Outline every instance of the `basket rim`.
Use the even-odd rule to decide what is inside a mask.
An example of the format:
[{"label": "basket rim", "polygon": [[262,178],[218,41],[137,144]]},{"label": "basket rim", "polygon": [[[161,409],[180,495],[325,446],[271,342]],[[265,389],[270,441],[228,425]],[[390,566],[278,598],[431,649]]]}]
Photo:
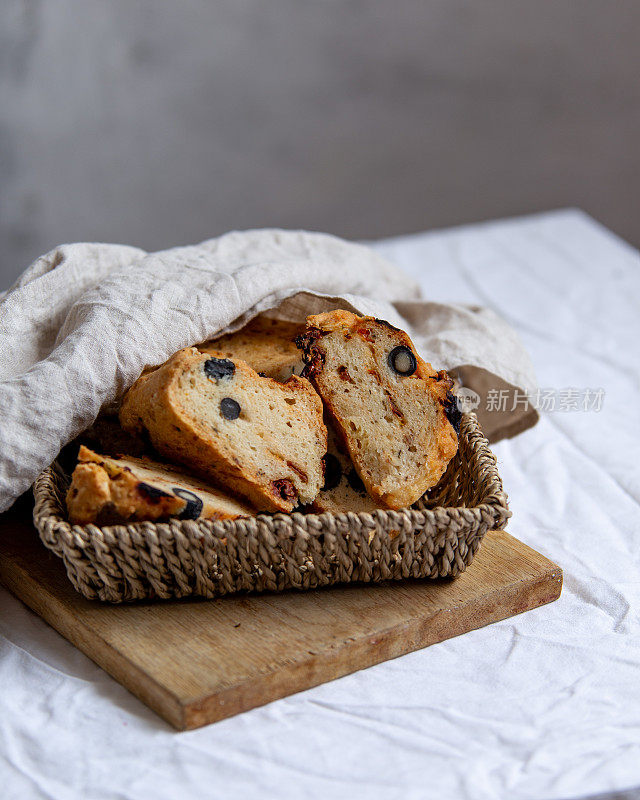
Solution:
[{"label": "basket rim", "polygon": [[[74,525],[67,520],[63,501],[51,488],[62,476],[68,477],[56,460],[39,474],[33,485],[35,501],[33,516],[38,528],[44,524],[50,529],[92,538],[97,533],[108,538],[117,537],[124,526],[130,534],[147,535],[159,526],[169,524],[174,534],[184,533],[190,537],[197,532],[202,534],[215,533],[223,536],[248,523],[260,529],[265,525],[271,529],[290,524],[311,528],[310,533],[321,534],[324,527],[336,520],[359,522],[362,527],[375,527],[376,523],[394,519],[394,514],[410,518],[412,524],[424,525],[427,520],[436,521],[455,513],[466,512],[472,516],[491,517],[506,521],[512,514],[508,506],[508,498],[497,470],[496,460],[474,412],[462,414],[460,434],[474,439],[476,448],[483,451],[491,462],[488,470],[486,490],[483,494],[483,502],[470,506],[436,506],[420,509],[411,506],[400,509],[377,509],[371,512],[338,512],[306,513],[295,511],[288,514],[281,512],[271,514],[263,512],[247,517],[223,520],[180,520],[176,518],[153,521],[136,521],[100,526],[94,524]],[[416,502],[425,503],[426,493]]]}]

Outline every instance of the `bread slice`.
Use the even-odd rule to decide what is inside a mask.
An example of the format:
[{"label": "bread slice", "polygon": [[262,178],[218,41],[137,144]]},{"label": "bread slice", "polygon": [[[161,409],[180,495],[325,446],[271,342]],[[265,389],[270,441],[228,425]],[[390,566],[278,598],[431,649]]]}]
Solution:
[{"label": "bread slice", "polygon": [[326,451],[327,436],[321,401],[308,380],[294,376],[284,383],[260,376],[243,361],[227,359],[219,350],[204,354],[196,348],[186,348],[173,355],[163,366],[142,375],[125,396],[120,412],[120,421],[125,430],[139,434],[146,430],[154,448],[166,458],[184,464],[190,469],[246,499],[260,511],[290,511],[298,505],[312,502],[322,485],[322,458]]},{"label": "bread slice", "polygon": [[100,525],[138,521],[155,521],[175,516],[181,519],[205,519],[220,520],[251,516],[256,513],[253,509],[171,466],[133,457],[112,458],[99,455],[82,445],[78,454],[78,464],[73,472],[71,484],[66,499],[70,522],[81,525],[92,523]]},{"label": "bread slice", "polygon": [[215,339],[198,346],[201,352],[209,354],[223,353],[226,358],[243,360],[258,373],[282,382],[286,381],[293,375],[300,375],[304,366],[302,356],[295,343],[296,337],[305,330],[306,326],[259,315],[238,331]]},{"label": "bread slice", "polygon": [[455,424],[459,417],[451,390],[453,383],[444,370],[438,373],[418,356],[408,335],[384,321],[339,310],[308,317],[306,331],[298,340],[306,365],[304,373],[312,381],[344,442],[358,474],[371,497],[386,508],[397,509],[411,505],[440,479],[458,446]]},{"label": "bread slice", "polygon": [[328,447],[325,459],[325,477],[323,487],[308,510],[317,513],[327,512],[338,513],[352,512],[356,513],[365,512],[369,513],[383,507],[370,497],[340,439],[336,434],[330,420],[325,420],[328,432]]}]

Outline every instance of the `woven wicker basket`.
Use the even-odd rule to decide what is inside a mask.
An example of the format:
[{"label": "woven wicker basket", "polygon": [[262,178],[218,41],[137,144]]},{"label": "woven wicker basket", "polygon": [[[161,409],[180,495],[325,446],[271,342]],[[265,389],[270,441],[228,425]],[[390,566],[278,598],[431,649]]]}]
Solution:
[{"label": "woven wicker basket", "polygon": [[115,603],[147,598],[170,598],[194,595],[210,598],[241,591],[279,591],[289,589],[308,589],[339,583],[456,576],[470,564],[486,531],[503,528],[510,514],[494,458],[473,414],[463,415],[459,450],[439,484],[410,509],[369,513],[261,515],[251,518],[218,522],[170,520],[164,523],[145,522],[105,527],[70,525],[66,519],[64,501],[69,480],[56,463],[39,475],[34,486],[35,501],[34,521],[44,545],[62,558],[73,586],[86,597]]}]

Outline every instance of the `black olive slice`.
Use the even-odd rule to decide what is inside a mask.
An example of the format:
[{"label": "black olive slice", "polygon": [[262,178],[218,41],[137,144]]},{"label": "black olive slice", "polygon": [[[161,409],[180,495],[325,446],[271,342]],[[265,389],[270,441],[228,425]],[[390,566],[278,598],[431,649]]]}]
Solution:
[{"label": "black olive slice", "polygon": [[220,411],[223,417],[228,420],[234,420],[239,417],[241,410],[240,404],[235,400],[225,396],[220,403]]},{"label": "black olive slice", "polygon": [[389,354],[388,359],[389,367],[398,374],[402,376],[409,376],[415,373],[417,366],[417,361],[415,356],[411,349],[403,345],[395,347]]},{"label": "black olive slice", "polygon": [[215,357],[212,357],[204,362],[204,371],[208,378],[212,380],[218,380],[224,378],[229,378],[233,376],[235,372],[235,366],[234,362],[228,359],[219,359]]},{"label": "black olive slice", "polygon": [[446,400],[444,406],[445,415],[457,434],[459,435],[461,423],[462,414],[458,406],[456,397],[452,392],[448,391],[446,396]]},{"label": "black olive slice", "polygon": [[140,481],[137,486],[138,491],[145,496],[145,497],[149,502],[156,503],[162,498],[170,497],[171,495],[157,487],[151,485]]},{"label": "black olive slice", "polygon": [[186,505],[179,517],[179,519],[186,520],[193,520],[198,518],[202,512],[203,502],[196,494],[186,489],[174,487],[173,492],[176,496],[186,501]]}]

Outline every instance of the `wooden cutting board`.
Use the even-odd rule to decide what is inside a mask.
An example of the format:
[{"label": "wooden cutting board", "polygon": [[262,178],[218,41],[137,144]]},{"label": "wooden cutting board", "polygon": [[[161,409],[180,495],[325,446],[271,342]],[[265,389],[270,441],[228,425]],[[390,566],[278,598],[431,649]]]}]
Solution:
[{"label": "wooden cutting board", "polygon": [[414,581],[263,595],[228,597],[211,601],[187,600],[115,606],[89,601],[77,594],[66,577],[62,562],[42,546],[30,521],[29,508],[0,515],[0,579],[8,589],[152,709],[178,729],[190,729],[205,725],[338,677],[554,601],[561,594],[562,572],[556,564],[504,532],[488,533],[471,567],[455,580]]}]

